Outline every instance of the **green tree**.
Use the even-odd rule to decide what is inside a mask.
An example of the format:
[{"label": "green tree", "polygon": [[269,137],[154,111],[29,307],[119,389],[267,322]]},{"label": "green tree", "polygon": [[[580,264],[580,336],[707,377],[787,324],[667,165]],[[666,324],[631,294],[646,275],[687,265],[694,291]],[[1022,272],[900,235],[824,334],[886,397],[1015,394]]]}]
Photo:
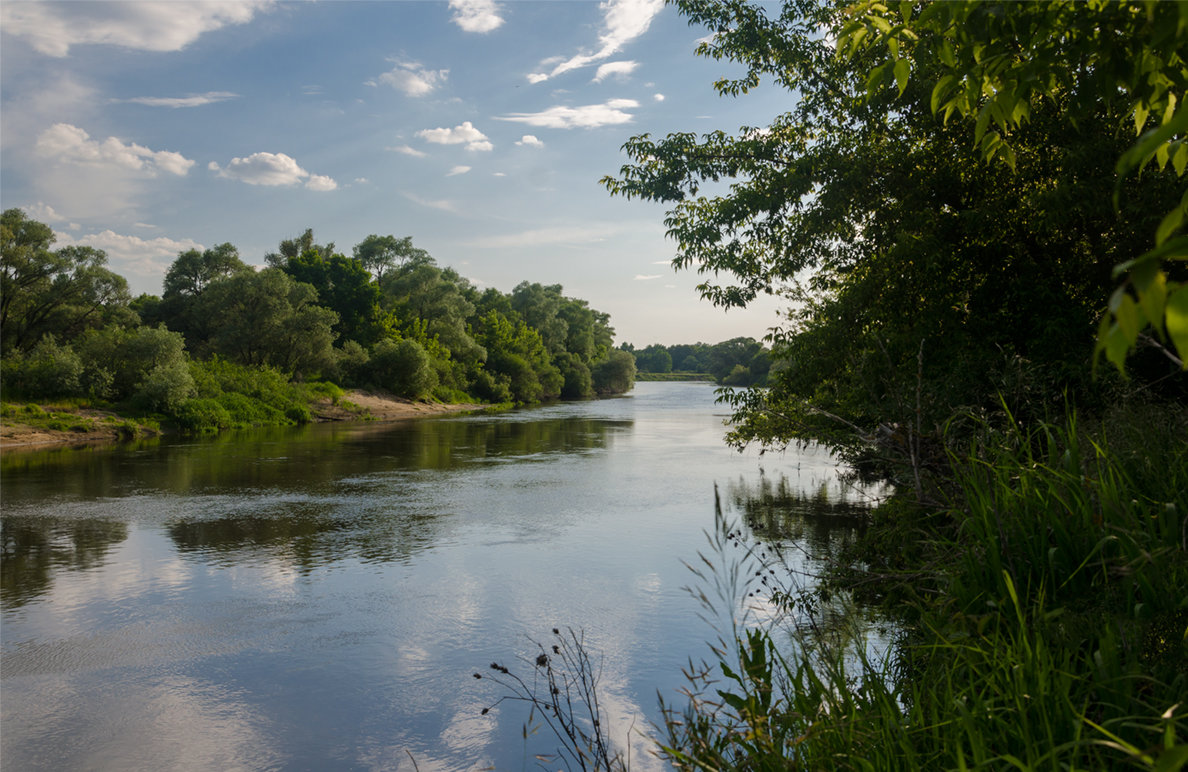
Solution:
[{"label": "green tree", "polygon": [[261,271],[237,274],[212,285],[203,294],[198,312],[212,322],[211,351],[240,364],[273,367],[291,376],[317,373],[334,365],[333,345],[335,335],[333,328],[338,319],[336,313],[319,305],[317,292],[312,286],[297,281],[279,269],[269,268]]},{"label": "green tree", "polygon": [[148,323],[158,320],[165,322],[169,328],[183,334],[191,350],[200,351],[206,346],[211,334],[211,318],[199,311],[201,297],[210,286],[229,277],[253,270],[240,259],[237,248],[229,243],[224,243],[202,251],[193,249],[180,253],[166,273],[163,284],[163,294],[157,307],[148,300],[140,301],[137,306],[146,313],[140,317]]},{"label": "green tree", "polygon": [[439,382],[431,358],[422,345],[416,341],[407,339],[396,341],[388,339],[379,342],[371,349],[369,361],[366,367],[367,377],[371,385],[386,389],[399,396],[416,399],[428,396]]},{"label": "green tree", "polygon": [[[930,112],[964,116],[973,126],[973,141],[982,156],[1015,166],[1020,129],[1039,105],[1060,107],[1062,120],[1073,126],[1106,110],[1119,124],[1131,123],[1135,139],[1112,156],[1120,176],[1141,171],[1152,162],[1182,178],[1188,170],[1188,109],[1183,102],[1188,93],[1188,8],[1185,4],[1104,0],[1021,3],[976,0],[898,5],[866,0],[852,6],[838,37],[839,49],[851,55],[878,51],[877,59],[868,65],[868,94],[890,87],[903,94],[911,78],[921,78],[930,90]],[[1165,353],[1182,367],[1188,367],[1188,291],[1184,269],[1169,270],[1170,264],[1188,262],[1188,192],[1182,184],[1176,194],[1164,198],[1151,248],[1129,254],[1113,270],[1127,281],[1113,293],[1098,334],[1098,346],[1120,370],[1146,327],[1172,348]],[[1148,171],[1147,184],[1162,184]],[[1115,202],[1120,199],[1121,187],[1114,189]]]},{"label": "green tree", "polygon": [[353,255],[374,277],[377,282],[381,282],[386,274],[392,270],[410,263],[428,262],[432,260],[427,251],[413,246],[411,237],[397,238],[391,235],[382,236],[371,234],[353,248]]},{"label": "green tree", "polygon": [[593,386],[596,393],[601,395],[620,394],[625,393],[633,388],[636,374],[634,358],[630,353],[616,349],[611,349],[608,353],[606,358],[594,364],[592,371]]},{"label": "green tree", "polygon": [[649,373],[670,373],[673,368],[673,359],[667,348],[661,344],[652,344],[639,351],[635,352],[635,363],[638,371]]},{"label": "green tree", "polygon": [[[701,294],[721,306],[745,305],[760,293],[782,293],[795,303],[786,328],[774,335],[780,371],[770,390],[742,396],[735,440],[785,441],[789,436],[827,436],[842,441],[833,426],[857,427],[870,434],[880,422],[900,422],[931,430],[960,407],[994,408],[1000,390],[1025,409],[1045,410],[1049,394],[1067,388],[1074,400],[1092,393],[1086,377],[1096,320],[1111,290],[1110,270],[1149,238],[1168,202],[1178,198],[1172,176],[1123,180],[1118,213],[1108,195],[1118,185],[1112,162],[1129,144],[1112,104],[1098,103],[1074,125],[1063,119],[1065,103],[1038,103],[1016,137],[1014,170],[1003,164],[988,167],[964,128],[933,116],[924,74],[897,90],[868,92],[868,76],[878,58],[860,49],[849,61],[836,56],[829,41],[850,20],[842,3],[790,0],[775,8],[738,0],[680,0],[679,10],[714,33],[699,47],[700,54],[742,65],[742,75],[715,84],[722,95],[742,95],[767,78],[798,95],[791,110],[762,128],[743,127],[735,134],[637,136],[623,146],[633,162],[603,181],[612,193],[668,203],[668,231],[679,247],[674,265],[695,268],[707,277]],[[1167,374],[1152,364],[1151,380]]]},{"label": "green tree", "polygon": [[380,307],[381,293],[360,261],[340,254],[327,253],[327,248],[310,248],[296,256],[287,258],[282,269],[298,282],[313,286],[317,292],[319,303],[337,315],[335,330],[343,340],[355,340],[366,346],[380,339],[387,333],[385,319]]},{"label": "green tree", "polygon": [[87,331],[113,322],[125,323],[134,319],[128,308],[130,300],[126,280],[106,268],[107,256],[103,251],[87,246],[70,246],[51,252],[54,235],[47,225],[28,219],[20,209],[8,209],[0,217],[0,350],[7,352],[32,346],[44,336],[52,335],[65,344]]}]

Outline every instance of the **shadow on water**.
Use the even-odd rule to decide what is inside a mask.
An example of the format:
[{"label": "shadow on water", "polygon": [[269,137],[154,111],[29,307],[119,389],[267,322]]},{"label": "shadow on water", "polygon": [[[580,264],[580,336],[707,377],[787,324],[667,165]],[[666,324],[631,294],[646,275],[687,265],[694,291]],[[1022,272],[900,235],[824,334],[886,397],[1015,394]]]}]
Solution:
[{"label": "shadow on water", "polygon": [[124,522],[98,519],[65,519],[30,516],[7,516],[0,519],[0,599],[5,607],[16,609],[50,589],[53,576],[63,571],[83,571],[103,565],[112,547],[128,538],[128,526]]}]

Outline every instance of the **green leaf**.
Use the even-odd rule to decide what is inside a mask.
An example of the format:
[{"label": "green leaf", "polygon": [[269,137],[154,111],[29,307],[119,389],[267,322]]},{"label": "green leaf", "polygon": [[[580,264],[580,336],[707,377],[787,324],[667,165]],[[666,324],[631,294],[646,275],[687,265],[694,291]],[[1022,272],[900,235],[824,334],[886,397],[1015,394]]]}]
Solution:
[{"label": "green leaf", "polygon": [[899,96],[902,96],[907,86],[910,72],[910,61],[907,59],[900,59],[895,63],[894,70],[894,74],[899,92]]},{"label": "green leaf", "polygon": [[1141,168],[1156,152],[1176,135],[1184,132],[1188,127],[1188,109],[1181,108],[1172,115],[1169,120],[1159,127],[1148,131],[1141,136],[1137,142],[1120,157],[1116,165],[1116,171],[1123,176],[1136,168]]},{"label": "green leaf", "polygon": [[1182,223],[1185,215],[1185,211],[1183,206],[1177,206],[1164,217],[1157,229],[1155,240],[1157,246],[1162,245],[1168,238]]},{"label": "green leaf", "polygon": [[1123,332],[1118,325],[1114,323],[1108,330],[1104,344],[1107,358],[1116,366],[1119,371],[1124,371],[1126,357],[1130,347]]},{"label": "green leaf", "polygon": [[1172,291],[1167,297],[1165,314],[1165,325],[1172,342],[1178,352],[1179,357],[1184,363],[1184,368],[1188,370],[1188,284],[1181,284]]},{"label": "green leaf", "polygon": [[1126,338],[1127,344],[1131,347],[1136,343],[1141,324],[1138,306],[1129,294],[1124,294],[1114,314],[1118,324]]},{"label": "green leaf", "polygon": [[1182,176],[1188,167],[1188,147],[1183,140],[1177,142],[1177,149],[1172,159],[1173,168],[1175,169],[1177,176]]},{"label": "green leaf", "polygon": [[1153,279],[1143,287],[1136,287],[1139,300],[1145,316],[1152,324],[1158,328],[1164,316],[1167,296],[1166,273],[1158,271]]},{"label": "green leaf", "polygon": [[1145,125],[1149,115],[1149,111],[1146,105],[1143,101],[1138,101],[1134,108],[1134,116],[1135,130],[1136,134],[1140,133]]},{"label": "green leaf", "polygon": [[956,77],[952,75],[946,75],[937,82],[933,89],[931,97],[931,110],[933,114],[937,113],[942,99],[944,99],[952,84],[956,81]]}]

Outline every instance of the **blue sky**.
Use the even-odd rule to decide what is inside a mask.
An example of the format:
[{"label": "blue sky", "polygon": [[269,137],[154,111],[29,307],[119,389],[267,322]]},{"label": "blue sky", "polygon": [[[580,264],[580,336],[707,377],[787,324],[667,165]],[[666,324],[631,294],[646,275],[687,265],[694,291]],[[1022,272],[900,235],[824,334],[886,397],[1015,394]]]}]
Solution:
[{"label": "blue sky", "polygon": [[334,242],[344,254],[370,233],[404,235],[479,286],[509,290],[522,280],[556,283],[611,315],[620,343],[717,341],[740,335],[761,336],[778,321],[779,300],[763,299],[747,310],[724,312],[697,297],[697,274],[669,267],[676,246],[664,236],[662,206],[610,197],[597,181],[627,161],[619,147],[632,135],[762,126],[789,107],[787,92],[763,88],[741,99],[718,98],[711,85],[731,67],[692,54],[705,30],[691,26],[661,0],[434,1],[214,2],[5,2],[0,9],[0,207],[18,207],[54,228],[60,245],[82,243],[102,248],[135,292],[160,293],[163,274],[179,251],[231,241],[247,263],[259,265],[280,240],[313,228],[318,242]]}]

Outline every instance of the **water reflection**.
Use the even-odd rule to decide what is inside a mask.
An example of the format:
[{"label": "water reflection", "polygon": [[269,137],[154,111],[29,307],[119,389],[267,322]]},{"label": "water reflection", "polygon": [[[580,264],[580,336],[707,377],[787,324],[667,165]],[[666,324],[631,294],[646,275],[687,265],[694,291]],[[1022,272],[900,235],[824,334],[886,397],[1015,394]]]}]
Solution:
[{"label": "water reflection", "polygon": [[[760,460],[726,449],[712,387],[687,384],[642,384],[635,397],[397,424],[325,425],[194,440],[171,438],[124,447],[3,456],[2,672],[0,754],[13,769],[242,768],[393,769],[418,769],[519,768],[534,765],[533,753],[552,751],[544,737],[522,738],[525,712],[507,705],[482,714],[500,695],[472,672],[530,649],[527,639],[558,627],[581,628],[600,659],[606,701],[623,733],[657,719],[656,692],[672,697],[684,683],[680,671],[711,636],[685,590],[691,579],[681,562],[695,556],[713,522],[715,481],[730,515],[765,534],[800,527],[805,538],[829,550],[828,516],[814,521],[812,498],[835,478],[832,458],[810,450],[786,461]],[[648,769],[645,745],[637,739],[632,765]]]},{"label": "water reflection", "polygon": [[95,519],[65,519],[35,516],[5,516],[0,521],[0,603],[9,608],[19,607],[46,591],[50,586],[54,575],[62,571],[83,571],[102,565],[114,545],[127,539],[128,525],[119,521]]}]

